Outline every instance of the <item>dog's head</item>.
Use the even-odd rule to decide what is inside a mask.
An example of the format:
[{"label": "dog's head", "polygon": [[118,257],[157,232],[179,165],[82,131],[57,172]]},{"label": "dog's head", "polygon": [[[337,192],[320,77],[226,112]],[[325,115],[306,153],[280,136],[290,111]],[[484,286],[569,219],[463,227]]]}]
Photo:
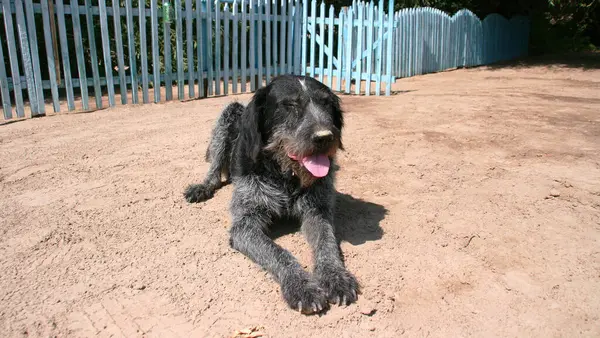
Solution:
[{"label": "dog's head", "polygon": [[332,161],[338,149],[343,149],[342,141],[343,115],[339,98],[326,86],[313,78],[288,75],[284,75],[274,79],[268,86],[258,89],[242,118],[240,148],[248,160],[256,162],[261,154],[273,156],[285,170],[292,170],[300,179],[303,185],[309,185],[317,179],[328,175]]}]

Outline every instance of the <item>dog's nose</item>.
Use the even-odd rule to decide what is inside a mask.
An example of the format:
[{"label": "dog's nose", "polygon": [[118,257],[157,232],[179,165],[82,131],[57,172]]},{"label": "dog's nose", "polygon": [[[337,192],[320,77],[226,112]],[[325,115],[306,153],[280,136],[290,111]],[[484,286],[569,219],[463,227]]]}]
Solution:
[{"label": "dog's nose", "polygon": [[320,143],[332,141],[334,136],[332,131],[328,130],[319,130],[312,135],[312,141],[316,143]]}]

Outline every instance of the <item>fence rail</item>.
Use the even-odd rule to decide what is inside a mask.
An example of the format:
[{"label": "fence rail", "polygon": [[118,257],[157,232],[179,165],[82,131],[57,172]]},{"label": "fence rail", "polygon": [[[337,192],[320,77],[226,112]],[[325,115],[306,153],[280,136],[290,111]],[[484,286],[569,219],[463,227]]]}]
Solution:
[{"label": "fence rail", "polygon": [[46,114],[46,110],[86,110],[118,105],[169,101],[255,91],[277,75],[289,73],[313,76],[338,92],[389,95],[392,83],[398,78],[455,68],[481,65],[523,56],[527,52],[529,23],[526,17],[515,17],[509,20],[495,14],[481,20],[465,9],[451,16],[432,8],[413,8],[393,12],[393,0],[386,4],[357,2],[336,12],[333,7],[307,0],[48,0],[0,0],[0,87],[3,115],[6,120]]}]

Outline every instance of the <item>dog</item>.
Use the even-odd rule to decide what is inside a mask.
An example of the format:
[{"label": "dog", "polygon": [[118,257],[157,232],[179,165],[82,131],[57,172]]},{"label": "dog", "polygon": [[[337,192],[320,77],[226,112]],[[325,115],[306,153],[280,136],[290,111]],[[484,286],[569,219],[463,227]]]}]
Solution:
[{"label": "dog", "polygon": [[[190,204],[205,201],[212,197],[217,189],[228,183],[233,183],[233,192],[229,207],[232,220],[229,245],[269,272],[280,285],[282,295],[289,307],[305,314],[322,313],[332,304],[348,305],[356,301],[361,288],[355,276],[346,269],[335,234],[334,227],[336,152],[344,149],[342,142],[344,119],[339,97],[326,86],[314,78],[292,75],[281,75],[256,91],[247,107],[237,102],[231,103],[223,110],[213,129],[205,158],[211,165],[203,183],[189,185],[183,195]],[[274,242],[267,234],[283,218],[297,219],[312,250],[314,265],[313,274],[306,272],[291,253]]]}]

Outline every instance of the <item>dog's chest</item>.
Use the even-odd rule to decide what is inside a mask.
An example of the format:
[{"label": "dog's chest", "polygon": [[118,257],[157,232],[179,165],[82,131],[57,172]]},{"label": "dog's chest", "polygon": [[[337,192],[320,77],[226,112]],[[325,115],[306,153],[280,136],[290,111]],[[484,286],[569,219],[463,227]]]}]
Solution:
[{"label": "dog's chest", "polygon": [[297,180],[278,180],[272,184],[277,187],[276,192],[272,199],[278,200],[278,203],[281,207],[280,214],[292,216],[296,214],[297,206],[298,201],[307,193],[307,189],[302,187]]}]

